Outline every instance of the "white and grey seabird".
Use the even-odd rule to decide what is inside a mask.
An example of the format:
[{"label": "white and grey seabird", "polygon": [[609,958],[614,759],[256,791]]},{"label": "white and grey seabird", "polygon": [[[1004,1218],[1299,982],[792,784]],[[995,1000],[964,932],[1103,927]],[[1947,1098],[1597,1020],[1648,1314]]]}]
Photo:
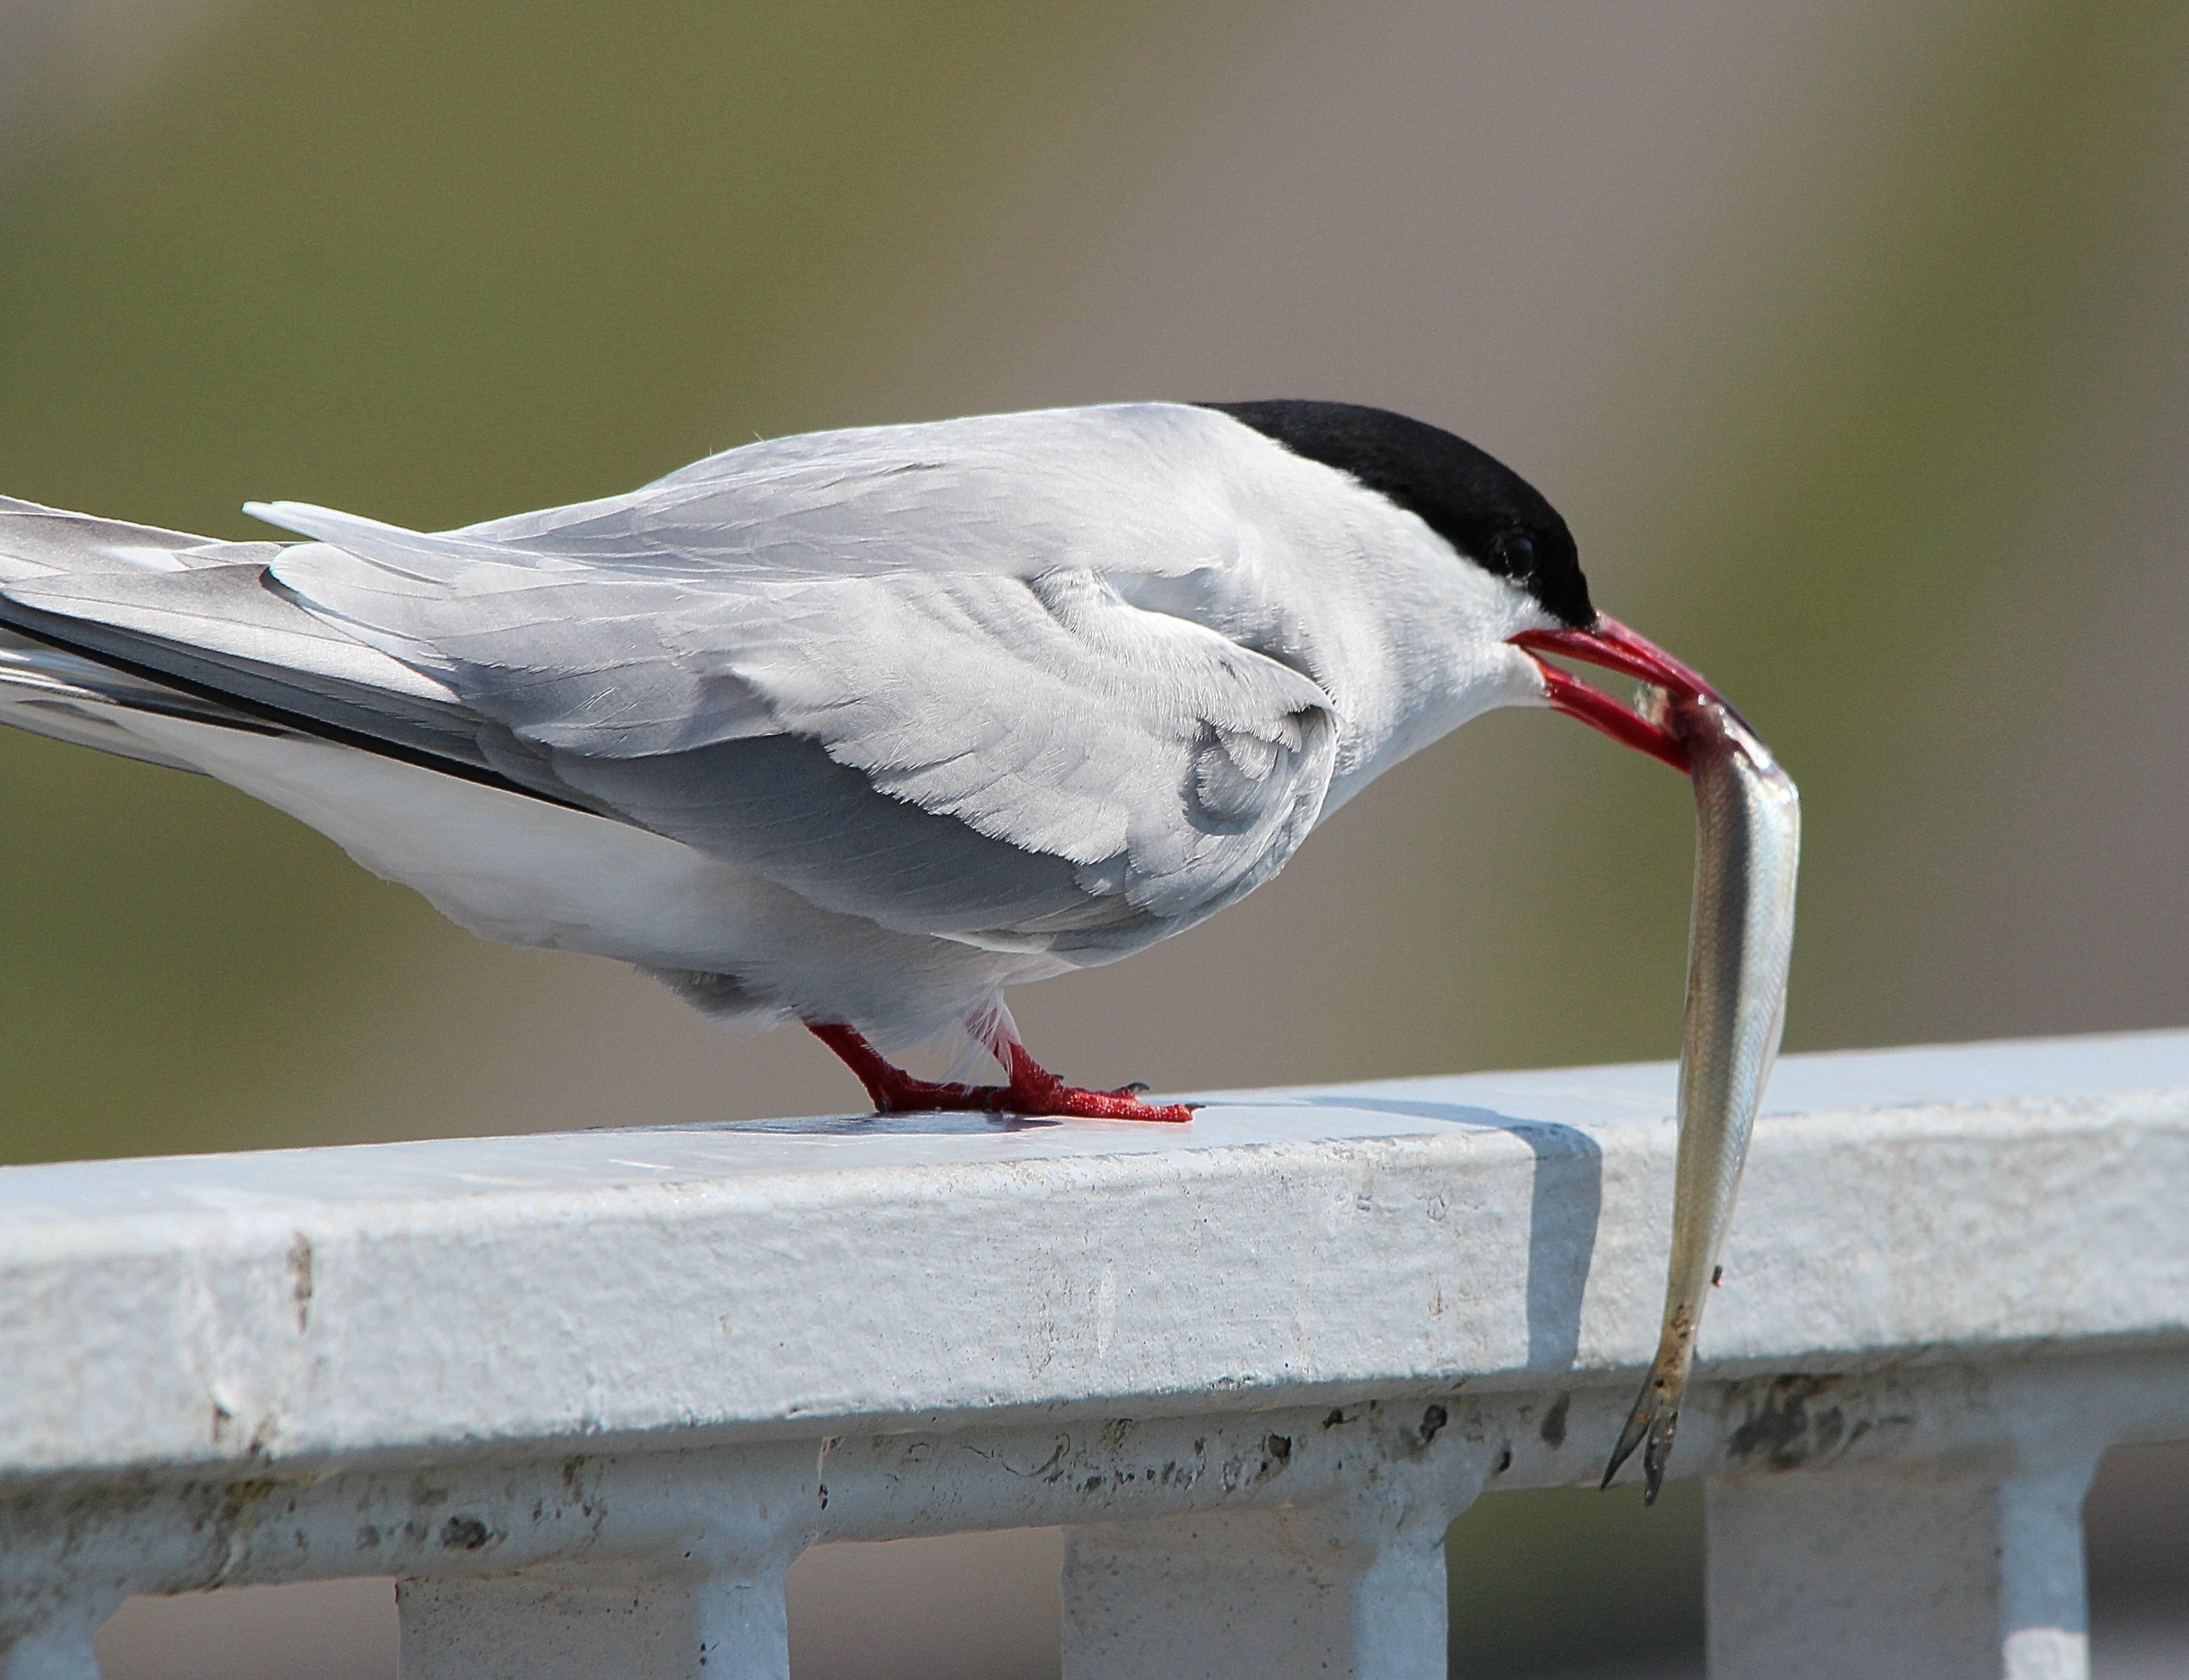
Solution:
[{"label": "white and grey seabird", "polygon": [[[220,778],[297,817],[481,936],[631,962],[716,1017],[760,1024],[800,1020],[851,1065],[877,1106],[1183,1120],[1185,1108],[1064,1085],[1024,1050],[1002,1000],[1006,987],[1123,958],[1219,910],[1274,876],[1321,820],[1398,761],[1491,707],[1550,704],[1684,769],[1674,736],[1536,656],[1554,652],[1685,692],[1710,692],[1680,664],[1592,608],[1569,529],[1541,495],[1486,454],[1434,426],[1349,404],[1279,402],[1076,408],[788,437],[720,453],[626,495],[429,534],[291,501],[250,509],[303,542],[223,542],[0,500],[0,722]],[[953,1032],[997,1055],[1005,1082],[979,1087],[914,1080],[884,1057]]]}]

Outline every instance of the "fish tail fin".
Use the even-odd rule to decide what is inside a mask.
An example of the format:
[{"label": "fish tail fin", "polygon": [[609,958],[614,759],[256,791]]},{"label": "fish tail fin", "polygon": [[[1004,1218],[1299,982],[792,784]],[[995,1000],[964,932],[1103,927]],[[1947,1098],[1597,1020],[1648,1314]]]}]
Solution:
[{"label": "fish tail fin", "polygon": [[[1650,1432],[1655,1416],[1655,1389],[1654,1380],[1645,1380],[1627,1416],[1600,1482],[1599,1489],[1609,1489],[1619,1472]],[[1654,1488],[1645,1494],[1645,1499],[1654,1498]],[[1645,1456],[1645,1472],[1649,1466]]]},{"label": "fish tail fin", "polygon": [[1654,1504],[1672,1450],[1691,1355],[1692,1340],[1683,1338],[1659,1352],[1624,1424],[1599,1485],[1608,1489],[1617,1474],[1638,1447],[1647,1446],[1643,1454],[1645,1504]]}]

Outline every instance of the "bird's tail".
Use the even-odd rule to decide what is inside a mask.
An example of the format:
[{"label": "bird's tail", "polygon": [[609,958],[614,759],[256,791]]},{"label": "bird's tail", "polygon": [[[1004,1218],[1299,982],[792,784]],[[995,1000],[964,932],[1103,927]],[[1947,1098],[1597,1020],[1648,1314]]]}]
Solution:
[{"label": "bird's tail", "polygon": [[63,511],[30,501],[0,496],[0,588],[43,577],[131,571],[181,571],[206,565],[269,560],[283,545],[273,541],[234,542]]},{"label": "bird's tail", "polygon": [[[0,627],[0,724],[168,766],[194,769],[128,731],[125,720],[130,713],[149,712],[235,724],[239,715],[215,702],[46,643],[14,629]],[[0,590],[48,579],[116,572],[172,571],[270,557],[281,546],[272,542],[223,542],[189,534],[73,513],[20,500],[0,496]]]}]

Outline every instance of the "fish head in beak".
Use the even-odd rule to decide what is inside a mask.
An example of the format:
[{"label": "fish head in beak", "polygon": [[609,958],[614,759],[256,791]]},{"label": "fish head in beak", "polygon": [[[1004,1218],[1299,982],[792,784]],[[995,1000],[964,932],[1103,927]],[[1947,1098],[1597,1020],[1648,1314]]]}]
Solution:
[{"label": "fish head in beak", "polygon": [[[1509,638],[1512,643],[1532,655],[1552,654],[1615,670],[1655,687],[1671,699],[1705,699],[1723,705],[1722,699],[1697,672],[1616,620],[1599,614],[1587,629],[1528,630]],[[1548,705],[1588,724],[1626,745],[1646,752],[1686,774],[1691,770],[1688,753],[1680,739],[1655,719],[1623,704],[1537,656]]]}]

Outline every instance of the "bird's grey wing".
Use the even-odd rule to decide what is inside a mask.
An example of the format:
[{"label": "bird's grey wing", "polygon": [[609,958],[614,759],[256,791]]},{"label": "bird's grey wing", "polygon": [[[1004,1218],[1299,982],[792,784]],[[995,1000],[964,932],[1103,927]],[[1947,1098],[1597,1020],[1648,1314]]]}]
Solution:
[{"label": "bird's grey wing", "polygon": [[1242,538],[1220,464],[1238,428],[1208,410],[1154,404],[973,419],[783,439],[714,456],[628,495],[431,535],[285,503],[263,513],[316,541],[167,578],[82,574],[0,581],[0,619],[116,659],[489,772],[744,861],[817,902],[902,928],[1018,947],[1114,953],[1211,911],[1274,872],[1319,814],[1333,746],[1327,698],[1305,676],[1196,624],[1126,605],[1104,579],[1187,574],[1232,562]]},{"label": "bird's grey wing", "polygon": [[1066,568],[1035,577],[880,566],[861,577],[738,567],[671,577],[582,557],[489,558],[472,544],[344,539],[286,551],[272,572],[295,599],[419,670],[544,754],[558,779],[649,827],[758,868],[817,902],[897,927],[999,946],[1098,955],[1134,947],[1227,903],[1273,874],[1314,825],[1329,780],[1336,733],[1329,698],[1308,677],[1197,624],[1131,606],[1094,570]]}]

